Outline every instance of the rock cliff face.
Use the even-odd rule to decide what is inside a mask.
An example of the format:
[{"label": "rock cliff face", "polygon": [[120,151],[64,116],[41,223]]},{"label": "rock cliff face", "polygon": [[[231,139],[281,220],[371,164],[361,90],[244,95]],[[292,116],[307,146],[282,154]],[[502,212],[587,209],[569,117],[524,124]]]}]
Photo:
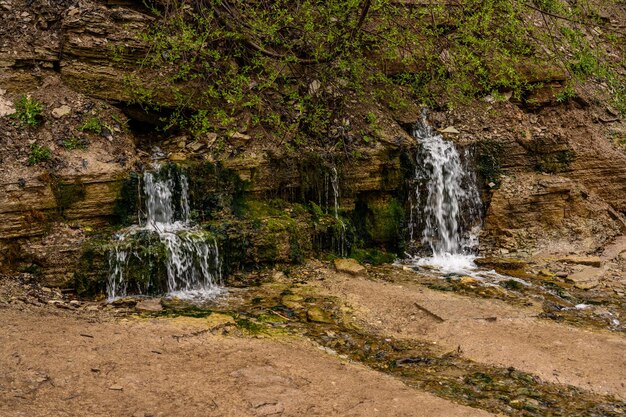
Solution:
[{"label": "rock cliff face", "polygon": [[[134,216],[136,183],[129,182],[129,174],[151,164],[150,155],[156,145],[163,156],[184,165],[192,174],[194,207],[205,226],[221,233],[233,254],[232,265],[243,266],[267,262],[293,262],[322,250],[337,250],[330,176],[333,168],[337,170],[340,213],[350,225],[349,233],[354,250],[387,250],[401,255],[406,237],[407,181],[414,173],[415,140],[403,130],[419,117],[417,107],[403,114],[384,114],[380,140],[348,155],[343,149],[313,149],[289,151],[272,144],[259,143],[248,134],[165,138],[147,129],[134,115],[126,77],[147,49],[139,35],[154,18],[139,3],[128,1],[101,1],[97,2],[0,0],[0,131],[0,219],[0,262],[4,267],[38,270],[47,284],[72,287],[76,266],[94,266],[82,258],[85,245],[98,239]],[[567,75],[534,69],[528,77],[550,89],[536,90],[534,99],[522,104],[507,100],[493,103],[480,102],[452,111],[434,113],[431,121],[439,128],[453,126],[461,133],[448,135],[448,139],[472,147],[483,186],[486,214],[481,240],[481,253],[527,257],[544,253],[595,253],[615,237],[626,232],[626,156],[618,144],[626,138],[626,126],[612,109],[596,102],[582,90],[579,99],[558,105],[553,92],[563,87]],[[7,117],[21,94],[29,94],[44,104],[41,127],[22,127]],[[156,86],[156,101],[165,105],[173,101],[172,91],[160,90],[158,74],[141,73],[146,85]],[[28,163],[34,144],[48,146],[53,157],[40,163]],[[236,206],[238,197],[245,201],[243,215]],[[313,201],[321,212],[304,207]],[[246,248],[236,246],[234,242],[246,241]],[[255,211],[259,200],[263,208]]]},{"label": "rock cliff face", "polygon": [[461,132],[457,141],[476,143],[477,167],[487,184],[485,198],[488,208],[481,237],[481,252],[485,254],[510,254],[526,257],[540,253],[596,252],[618,235],[625,233],[626,156],[615,138],[624,138],[624,124],[616,118],[611,108],[582,102],[573,102],[566,105],[550,105],[528,112],[511,103],[492,105],[483,103],[474,108],[443,115],[441,123],[458,122]]}]

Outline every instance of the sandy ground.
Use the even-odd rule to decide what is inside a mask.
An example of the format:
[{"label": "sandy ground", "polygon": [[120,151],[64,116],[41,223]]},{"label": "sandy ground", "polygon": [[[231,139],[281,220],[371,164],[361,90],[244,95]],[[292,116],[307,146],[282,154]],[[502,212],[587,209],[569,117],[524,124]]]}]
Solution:
[{"label": "sandy ground", "polygon": [[[626,337],[622,334],[588,330],[535,318],[540,311],[529,308],[514,307],[499,300],[466,297],[455,294],[431,290],[417,284],[418,275],[399,270],[398,274],[409,274],[416,283],[405,283],[399,284],[330,273],[329,278],[317,283],[330,293],[338,296],[350,304],[357,320],[383,334],[405,339],[416,339],[433,341],[451,350],[460,348],[464,356],[478,362],[506,367],[510,366],[537,375],[546,381],[573,385],[600,394],[612,394],[621,399],[626,399]],[[422,310],[427,310],[444,320],[439,320]]]},{"label": "sandy ground", "polygon": [[[83,303],[81,307],[61,309],[37,300],[39,296],[22,297],[17,284],[0,281],[0,416],[299,416],[377,416],[478,417],[495,415],[486,411],[467,407],[410,387],[390,376],[338,357],[304,339],[278,335],[246,336],[235,326],[231,317],[216,314],[200,319],[187,317],[150,319],[125,316],[115,317],[116,312],[97,308],[96,303]],[[343,275],[323,268],[321,278],[307,282],[316,292],[334,296],[348,304],[354,321],[364,328],[379,334],[396,338],[432,342],[480,363],[520,369],[552,382],[570,384],[598,394],[610,394],[626,399],[626,337],[621,334],[577,328],[536,318],[538,310],[516,307],[497,300],[475,298],[430,290],[419,284],[419,276],[400,270],[387,277],[393,282]]]},{"label": "sandy ground", "polygon": [[468,408],[410,388],[391,377],[339,359],[302,340],[227,336],[206,331],[213,325],[205,319],[102,320],[82,317],[76,313],[62,315],[45,307],[38,308],[27,306],[21,310],[5,306],[0,311],[0,416],[293,416],[377,416],[480,417],[494,415],[485,411]]}]

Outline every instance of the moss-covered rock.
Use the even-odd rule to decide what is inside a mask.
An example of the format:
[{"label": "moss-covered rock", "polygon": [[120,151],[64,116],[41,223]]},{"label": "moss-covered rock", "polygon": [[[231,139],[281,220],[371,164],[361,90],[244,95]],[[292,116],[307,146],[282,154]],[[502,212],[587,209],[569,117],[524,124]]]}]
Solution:
[{"label": "moss-covered rock", "polygon": [[361,242],[361,247],[375,246],[382,247],[392,252],[398,252],[404,247],[404,240],[405,210],[402,204],[394,197],[387,194],[372,194],[361,197],[358,201],[353,217],[357,232]]}]

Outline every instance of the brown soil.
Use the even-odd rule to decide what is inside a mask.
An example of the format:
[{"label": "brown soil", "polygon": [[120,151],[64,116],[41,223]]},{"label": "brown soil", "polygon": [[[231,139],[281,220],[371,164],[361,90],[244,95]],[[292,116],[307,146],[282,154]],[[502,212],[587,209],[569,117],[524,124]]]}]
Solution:
[{"label": "brown soil", "polygon": [[600,394],[611,394],[626,400],[626,355],[626,338],[620,334],[582,329],[538,319],[541,308],[516,307],[499,300],[471,298],[432,290],[419,285],[419,274],[398,270],[390,272],[398,282],[377,281],[335,274],[319,283],[323,288],[347,301],[354,310],[355,318],[364,326],[374,328],[377,332],[402,339],[430,340],[448,350],[458,349],[469,359],[482,363],[505,367],[511,366],[536,375],[545,381],[572,385]]},{"label": "brown soil", "polygon": [[304,416],[464,416],[471,417],[490,416],[494,414],[456,404],[410,388],[394,378],[327,354],[306,341],[289,338],[254,338],[227,335],[229,326],[202,319],[187,318],[167,319],[114,319],[105,313],[70,312],[62,315],[52,307],[33,307],[18,303],[0,306],[0,416],[15,416]]},{"label": "brown soil", "polygon": [[[263,415],[418,416],[494,416],[493,412],[468,407],[449,400],[492,409],[507,409],[489,405],[489,399],[476,403],[411,379],[409,369],[396,373],[341,347],[339,335],[323,347],[317,344],[339,328],[311,322],[304,332],[289,332],[290,321],[264,324],[269,331],[248,331],[236,317],[245,317],[245,293],[268,296],[286,286],[313,298],[335,318],[340,309],[367,339],[390,341],[396,350],[404,340],[425,347],[422,351],[456,352],[451,356],[433,356],[434,362],[450,361],[440,378],[446,378],[468,366],[496,374],[498,369],[519,369],[538,379],[525,388],[542,399],[544,394],[568,383],[579,388],[578,394],[619,416],[626,393],[624,385],[626,340],[621,334],[577,328],[536,318],[536,307],[520,307],[497,300],[476,298],[432,291],[418,283],[420,275],[397,268],[370,269],[370,276],[382,276],[384,280],[342,275],[315,263],[292,273],[307,280],[295,285],[281,280],[267,285],[267,289],[233,291],[220,309],[237,305],[244,316],[209,313],[201,318],[135,316],[132,311],[92,302],[70,301],[57,292],[12,279],[0,279],[0,416],[259,416]],[[520,411],[508,409],[507,415],[527,415]],[[329,299],[337,299],[337,307],[325,306]],[[461,383],[442,379],[442,387]],[[556,385],[552,388],[542,385],[542,380]],[[473,372],[474,377],[487,378],[485,374]]]}]

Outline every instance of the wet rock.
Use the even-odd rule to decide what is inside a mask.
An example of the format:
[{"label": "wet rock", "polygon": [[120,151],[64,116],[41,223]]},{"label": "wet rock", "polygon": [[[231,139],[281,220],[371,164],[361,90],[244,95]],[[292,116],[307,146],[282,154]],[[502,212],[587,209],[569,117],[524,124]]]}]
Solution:
[{"label": "wet rock", "polygon": [[478,279],[477,281],[475,278],[468,276],[464,276],[460,278],[460,283],[464,285],[472,285],[478,283]]},{"label": "wet rock", "polygon": [[313,307],[307,311],[307,317],[308,321],[313,322],[320,323],[324,323],[328,324],[333,323],[332,319],[329,313],[325,311],[318,307]]},{"label": "wet rock", "polygon": [[112,301],[109,305],[116,308],[132,308],[136,306],[138,302],[139,301],[135,298],[131,297],[124,297],[126,298],[122,298]]},{"label": "wet rock", "polygon": [[475,260],[476,265],[485,268],[492,268],[498,270],[498,269],[502,270],[509,271],[524,269],[527,267],[527,263],[521,260],[512,258],[484,257],[486,258],[479,258]]},{"label": "wet rock", "polygon": [[339,272],[346,273],[357,276],[358,275],[366,275],[366,268],[360,264],[354,259],[347,258],[345,259],[335,259],[334,262],[335,269]]},{"label": "wet rock", "polygon": [[293,294],[289,294],[284,296],[283,296],[281,300],[281,304],[288,308],[293,309],[297,309],[301,307],[301,303],[300,302],[304,299],[301,296]]},{"label": "wet rock", "polygon": [[146,313],[154,313],[159,312],[163,310],[160,299],[145,299],[137,303],[135,307],[136,311]]},{"label": "wet rock", "polygon": [[222,328],[228,326],[236,326],[236,322],[232,316],[226,314],[216,313],[211,313],[206,319],[207,324],[210,329],[214,330],[218,328]]},{"label": "wet rock", "polygon": [[538,272],[538,275],[541,277],[549,278],[547,279],[553,278],[557,275],[556,274],[547,269],[543,269]]}]

